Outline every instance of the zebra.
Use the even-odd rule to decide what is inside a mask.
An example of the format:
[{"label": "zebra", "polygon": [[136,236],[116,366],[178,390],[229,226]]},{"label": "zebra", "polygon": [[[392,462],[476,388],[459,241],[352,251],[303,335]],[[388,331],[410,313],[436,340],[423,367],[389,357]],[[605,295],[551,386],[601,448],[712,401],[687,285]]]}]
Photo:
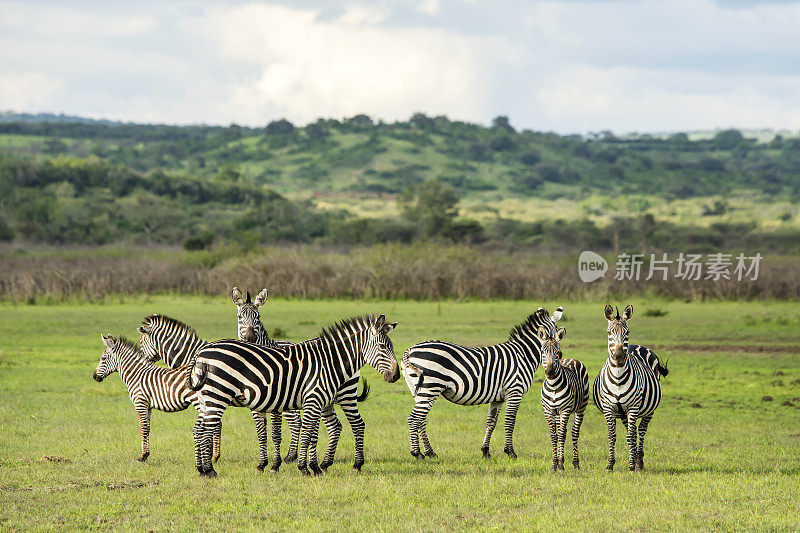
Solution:
[{"label": "zebra", "polygon": [[564,470],[564,448],[566,436],[566,430],[570,415],[574,413],[574,420],[572,428],[573,452],[573,467],[579,470],[578,438],[589,395],[589,382],[587,369],[580,361],[571,358],[561,359],[560,341],[566,337],[566,328],[558,328],[556,336],[549,334],[544,327],[540,327],[537,332],[542,344],[542,363],[545,375],[541,395],[542,408],[549,427],[552,446],[553,470]]},{"label": "zebra", "polygon": [[332,409],[335,398],[343,383],[366,363],[383,375],[385,381],[392,383],[399,379],[400,373],[389,334],[398,323],[387,323],[384,315],[348,318],[323,329],[318,338],[277,349],[237,340],[216,341],[198,351],[189,379],[189,386],[200,393],[201,409],[194,428],[196,469],[203,475],[217,477],[210,459],[209,441],[227,407],[236,401],[256,411],[275,413],[303,408],[298,468],[304,475],[323,473],[317,462],[316,446],[320,415]]},{"label": "zebra", "polygon": [[137,460],[144,462],[150,454],[149,445],[150,421],[151,410],[156,409],[165,412],[176,412],[184,410],[190,405],[199,410],[198,394],[186,385],[186,368],[169,369],[156,366],[153,359],[143,354],[137,345],[124,337],[115,338],[110,335],[106,336],[100,334],[105,347],[92,377],[96,382],[102,382],[107,376],[116,371],[128,389],[130,399],[138,416],[141,438],[141,453]]},{"label": "zebra", "polygon": [[[541,307],[521,324],[512,329],[508,341],[496,345],[481,347],[469,347],[441,341],[430,341],[417,344],[409,348],[402,357],[401,366],[405,379],[416,404],[407,419],[410,436],[411,455],[416,458],[436,457],[427,435],[427,416],[434,402],[441,393],[447,400],[460,405],[473,405],[489,403],[485,436],[481,449],[484,457],[490,457],[489,444],[502,404],[506,403],[504,452],[511,458],[517,457],[513,447],[513,433],[517,411],[523,396],[530,389],[534,374],[540,363],[540,341],[537,335],[538,328],[543,327],[549,332],[553,331],[564,310],[560,306],[551,316]],[[421,453],[419,443],[421,438],[425,453]]]},{"label": "zebra", "polygon": [[[668,375],[668,369],[662,365],[654,352],[648,348],[628,343],[629,330],[628,321],[633,317],[633,307],[629,304],[621,317],[617,308],[615,316],[612,305],[605,305],[604,315],[608,323],[608,359],[595,379],[593,387],[593,402],[604,415],[607,424],[609,445],[607,471],[612,471],[615,463],[616,419],[621,418],[626,427],[629,452],[629,471],[643,468],[644,444],[645,433],[662,396],[660,377]],[[641,422],[638,428],[638,449],[636,419],[641,417]]]},{"label": "zebra", "polygon": [[[266,330],[260,318],[259,308],[264,304],[268,296],[268,289],[263,289],[253,302],[248,290],[245,300],[238,287],[233,287],[231,297],[237,308],[237,314],[239,339],[272,347],[283,347],[294,344],[288,341],[280,340],[274,341],[268,337]],[[364,460],[363,449],[363,442],[365,425],[358,410],[357,403],[365,401],[369,394],[369,384],[363,379],[362,393],[358,396],[357,389],[360,373],[359,369],[351,379],[347,380],[338,392],[335,402],[339,404],[348,420],[355,438],[355,449],[354,468],[359,469]],[[332,408],[324,417],[328,435],[328,443],[323,460],[319,465],[322,470],[326,470],[332,464],[342,429],[342,425]],[[284,461],[291,462],[296,460],[301,427],[301,410],[296,410],[283,413],[290,430],[290,446]],[[273,435],[276,427],[273,423]]]},{"label": "zebra", "polygon": [[[173,318],[163,315],[154,314],[144,318],[142,325],[137,329],[141,335],[139,343],[143,354],[155,361],[162,359],[166,365],[172,368],[182,367],[185,372],[197,351],[209,342],[198,336],[195,330],[186,324]],[[263,471],[269,461],[267,422],[263,412],[250,411],[255,424],[259,450],[259,462],[256,469]],[[221,423],[212,439],[212,461],[217,462],[221,454]],[[273,444],[279,451],[280,443],[280,420],[278,416],[278,426],[277,439],[274,431],[275,423],[273,418]],[[276,472],[278,467],[274,464],[270,471]]]}]

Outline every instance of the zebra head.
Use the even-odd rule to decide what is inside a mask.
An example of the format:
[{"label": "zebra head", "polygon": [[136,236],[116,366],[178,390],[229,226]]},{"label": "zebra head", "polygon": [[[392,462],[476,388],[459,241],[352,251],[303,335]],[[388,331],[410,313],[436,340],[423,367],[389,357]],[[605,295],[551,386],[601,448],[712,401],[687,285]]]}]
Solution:
[{"label": "zebra head", "polygon": [[398,380],[400,376],[400,370],[394,352],[393,344],[388,335],[397,325],[397,322],[393,323],[386,323],[385,316],[381,314],[370,328],[363,352],[365,362],[374,368],[384,376],[385,381],[392,383]]},{"label": "zebra head", "polygon": [[105,349],[102,354],[99,362],[92,376],[95,381],[102,382],[105,377],[118,370],[119,364],[119,358],[117,350],[118,344],[116,340],[111,336],[105,336],[101,334],[101,338],[105,346]]},{"label": "zebra head", "polygon": [[605,305],[604,314],[608,322],[607,335],[608,333],[608,348],[609,358],[613,366],[625,366],[628,347],[629,328],[627,323],[631,318],[633,314],[633,309],[632,305],[627,305],[621,317],[617,307],[615,315],[615,309],[610,305]]},{"label": "zebra head", "polygon": [[550,332],[543,326],[539,326],[537,334],[541,342],[542,365],[544,366],[545,375],[550,379],[556,377],[562,354],[560,347],[560,341],[564,339],[566,334],[566,329],[563,327],[557,329],[554,334]]},{"label": "zebra head", "polygon": [[237,307],[238,333],[238,339],[248,342],[256,342],[260,339],[266,339],[268,336],[260,319],[259,309],[265,302],[268,296],[267,288],[258,293],[255,301],[251,301],[249,290],[246,294],[246,299],[244,299],[241,292],[238,287],[234,287],[231,293],[231,297],[234,303]]},{"label": "zebra head", "polygon": [[143,359],[152,363],[159,361],[161,359],[161,355],[151,331],[148,326],[141,326],[136,330],[141,334],[139,344]]}]

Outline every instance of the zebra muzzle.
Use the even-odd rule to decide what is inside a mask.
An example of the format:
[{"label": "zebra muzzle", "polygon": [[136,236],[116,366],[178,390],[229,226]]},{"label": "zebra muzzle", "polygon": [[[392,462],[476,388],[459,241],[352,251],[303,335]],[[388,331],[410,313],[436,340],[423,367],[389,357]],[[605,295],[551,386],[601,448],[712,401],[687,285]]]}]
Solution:
[{"label": "zebra muzzle", "polygon": [[103,381],[103,377],[97,374],[97,372],[95,371],[92,376],[95,381],[98,382],[98,383]]},{"label": "zebra muzzle", "polygon": [[400,372],[400,367],[395,362],[390,371],[383,375],[386,382],[393,383],[397,381],[400,377],[401,373]]}]

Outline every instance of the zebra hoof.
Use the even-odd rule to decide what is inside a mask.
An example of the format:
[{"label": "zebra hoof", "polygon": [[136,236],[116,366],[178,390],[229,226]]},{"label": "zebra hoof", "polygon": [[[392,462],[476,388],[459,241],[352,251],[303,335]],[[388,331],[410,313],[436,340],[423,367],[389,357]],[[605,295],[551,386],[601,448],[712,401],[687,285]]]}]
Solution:
[{"label": "zebra hoof", "polygon": [[517,459],[517,455],[513,449],[507,448],[503,451],[512,459]]},{"label": "zebra hoof", "polygon": [[613,471],[614,466],[613,462],[612,464],[607,465],[605,469],[608,473],[609,472]]},{"label": "zebra hoof", "polygon": [[564,471],[564,467],[563,463],[560,462],[558,466],[558,470],[560,471]]},{"label": "zebra hoof", "polygon": [[285,462],[289,463],[293,462],[297,460],[297,454],[295,453],[291,454],[291,452],[289,455],[288,453],[284,459]]},{"label": "zebra hoof", "polygon": [[149,456],[149,451],[142,454],[138,457],[138,461],[143,462],[145,462]]},{"label": "zebra hoof", "polygon": [[333,461],[331,461],[326,460],[321,463],[320,463],[319,467],[324,471],[328,471],[326,470],[331,466],[332,462]]},{"label": "zebra hoof", "polygon": [[488,447],[482,447],[481,450],[484,458],[491,458],[491,455]]},{"label": "zebra hoof", "polygon": [[574,469],[579,470],[580,470],[579,462],[577,461],[573,461],[573,465]]},{"label": "zebra hoof", "polygon": [[258,472],[263,472],[265,468],[268,465],[265,463],[259,463],[256,468]]},{"label": "zebra hoof", "polygon": [[312,472],[313,472],[314,476],[318,476],[323,474],[323,470],[315,463],[313,463],[309,465]]},{"label": "zebra hoof", "polygon": [[438,457],[436,453],[432,450],[424,453],[426,457],[434,458]]},{"label": "zebra hoof", "polygon": [[203,475],[210,478],[217,478],[218,476],[216,472],[213,468],[213,467],[202,472],[201,475]]},{"label": "zebra hoof", "polygon": [[353,466],[353,469],[356,471],[360,472],[364,462],[363,460],[359,460],[361,461],[356,461]]},{"label": "zebra hoof", "polygon": [[299,469],[302,475],[308,477],[311,475],[310,471],[305,467],[300,467]]},{"label": "zebra hoof", "polygon": [[425,459],[425,456],[418,450],[413,450],[410,452],[412,456],[413,457],[417,459]]}]

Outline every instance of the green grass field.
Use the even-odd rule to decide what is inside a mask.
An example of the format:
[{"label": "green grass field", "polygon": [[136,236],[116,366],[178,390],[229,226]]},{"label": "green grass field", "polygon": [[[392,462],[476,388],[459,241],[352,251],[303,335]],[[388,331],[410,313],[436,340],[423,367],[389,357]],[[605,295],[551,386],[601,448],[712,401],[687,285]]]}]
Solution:
[{"label": "green grass field", "polygon": [[[0,531],[77,529],[196,530],[246,529],[383,530],[545,529],[558,530],[798,530],[800,526],[800,400],[800,310],[796,303],[692,303],[634,300],[631,341],[650,346],[669,363],[670,375],[663,381],[664,399],[649,429],[644,471],[630,475],[625,468],[626,447],[618,426],[618,470],[605,473],[607,445],[603,417],[590,403],[581,436],[582,470],[573,471],[568,454],[566,471],[556,475],[551,469],[549,437],[539,401],[540,383],[536,382],[520,408],[515,434],[516,462],[502,454],[502,429],[495,431],[491,460],[480,457],[486,408],[464,408],[439,399],[429,418],[429,436],[440,458],[416,461],[409,455],[406,419],[413,402],[403,380],[387,385],[372,368],[363,369],[372,386],[372,396],[360,408],[366,423],[366,463],[361,474],[352,471],[353,439],[345,424],[335,463],[323,477],[304,479],[294,465],[284,464],[279,474],[256,473],[257,447],[249,412],[233,408],[224,416],[222,453],[216,481],[198,477],[194,469],[191,430],[196,415],[192,409],[177,414],[153,413],[151,455],[145,465],[135,460],[140,447],[136,417],[122,382],[115,374],[99,385],[90,378],[102,351],[99,332],[137,337],[135,329],[146,313],[161,312],[189,322],[207,339],[235,336],[235,308],[228,298],[159,296],[85,304],[18,306],[0,303],[0,458]],[[429,303],[406,302],[270,300],[262,310],[263,321],[295,341],[310,337],[333,320],[354,314],[381,312],[401,323],[392,335],[398,357],[412,343],[433,338],[485,345],[506,339],[508,330],[541,304],[503,302]],[[550,302],[547,307],[564,304],[568,335],[562,344],[563,354],[583,360],[593,379],[605,360],[604,302]],[[645,316],[646,310],[667,310],[666,316]],[[289,441],[284,425],[284,449]]]}]

